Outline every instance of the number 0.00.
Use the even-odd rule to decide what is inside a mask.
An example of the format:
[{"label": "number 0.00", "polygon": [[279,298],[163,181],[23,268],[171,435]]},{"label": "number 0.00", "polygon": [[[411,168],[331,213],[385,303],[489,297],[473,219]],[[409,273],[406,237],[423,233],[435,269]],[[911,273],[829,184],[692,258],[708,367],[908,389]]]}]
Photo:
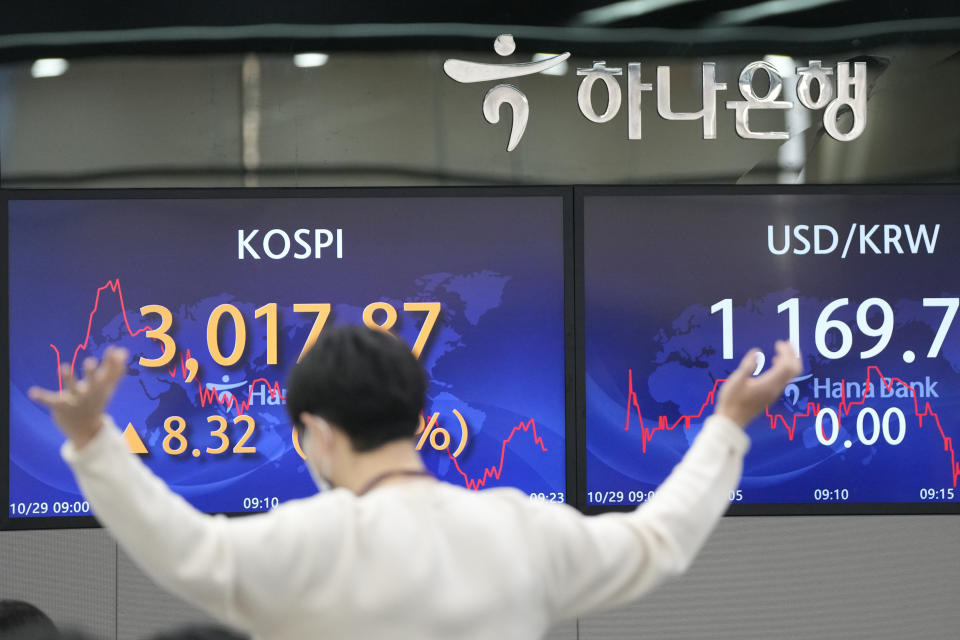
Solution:
[{"label": "number 0.00", "polygon": [[[903,411],[897,407],[893,407],[884,412],[882,420],[875,409],[868,407],[861,410],[857,416],[857,432],[859,441],[866,446],[874,445],[878,441],[881,431],[887,444],[894,446],[900,444],[904,439],[906,432],[906,420]],[[821,444],[830,446],[837,442],[839,434],[839,418],[836,410],[829,408],[823,408],[817,413],[815,427],[816,437]],[[891,418],[895,418],[897,426],[896,435],[891,432]],[[867,417],[871,425],[869,435],[866,430]]]}]

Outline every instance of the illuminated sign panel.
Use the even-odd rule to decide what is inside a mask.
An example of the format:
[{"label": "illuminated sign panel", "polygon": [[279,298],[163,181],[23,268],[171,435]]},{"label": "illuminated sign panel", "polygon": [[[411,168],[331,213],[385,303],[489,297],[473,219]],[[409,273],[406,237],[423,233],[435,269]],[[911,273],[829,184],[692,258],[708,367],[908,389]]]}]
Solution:
[{"label": "illuminated sign panel", "polygon": [[959,234],[956,193],[883,193],[798,190],[761,193],[741,190],[632,194],[584,195],[582,225],[586,435],[586,498],[592,507],[645,503],[686,450],[713,408],[716,390],[750,347],[762,348],[757,371],[764,369],[775,339],[789,338],[802,354],[805,370],[749,427],[753,444],[745,460],[743,480],[730,499],[750,512],[870,512],[956,509],[960,460],[956,452],[957,405],[960,400],[960,336],[956,321],[960,291],[955,276]]},{"label": "illuminated sign panel", "polygon": [[125,345],[132,355],[129,373],[109,409],[134,452],[176,491],[205,512],[260,512],[278,503],[315,492],[284,406],[284,380],[289,369],[328,325],[361,324],[391,332],[407,342],[430,376],[428,398],[416,442],[429,469],[439,478],[472,489],[513,485],[539,499],[566,500],[566,449],[564,244],[566,212],[563,191],[542,189],[520,195],[386,194],[381,196],[267,197],[261,192],[243,197],[195,197],[64,199],[14,199],[8,203],[10,322],[9,516],[16,519],[91,515],[58,451],[63,440],[46,411],[25,396],[30,385],[58,388],[61,363],[78,370],[87,355],[99,356],[107,345]]}]

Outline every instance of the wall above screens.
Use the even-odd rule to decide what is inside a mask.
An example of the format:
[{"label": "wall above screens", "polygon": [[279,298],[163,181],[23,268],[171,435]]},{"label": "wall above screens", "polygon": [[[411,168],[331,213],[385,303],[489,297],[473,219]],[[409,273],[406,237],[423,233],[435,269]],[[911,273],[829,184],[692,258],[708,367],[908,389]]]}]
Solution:
[{"label": "wall above screens", "polygon": [[769,352],[775,337],[791,337],[802,349],[806,371],[754,425],[744,481],[732,498],[732,514],[956,513],[958,458],[953,452],[960,336],[955,330],[958,290],[950,277],[960,189],[949,187],[684,187],[517,188],[141,191],[9,191],[4,231],[9,252],[9,397],[8,455],[0,456],[9,510],[4,529],[94,525],[58,450],[61,439],[47,416],[23,395],[31,384],[57,387],[57,364],[122,343],[138,358],[159,358],[164,351],[144,333],[162,318],[156,304],[170,311],[176,356],[159,367],[135,364],[111,411],[147,464],[198,507],[208,512],[251,513],[314,491],[293,441],[282,401],[272,397],[329,304],[329,323],[389,323],[420,354],[432,379],[425,418],[440,445],[450,433],[451,455],[423,440],[426,464],[442,479],[470,487],[516,486],[538,499],[570,502],[588,512],[624,509],[647,500],[682,454],[710,411],[713,389],[751,345]]},{"label": "wall above screens", "polygon": [[7,191],[3,231],[9,260],[7,325],[9,391],[2,474],[8,508],[4,529],[90,526],[96,524],[58,450],[63,441],[46,412],[25,397],[31,385],[58,388],[58,363],[76,364],[115,343],[132,351],[130,371],[109,410],[149,467],[198,508],[209,513],[253,513],[315,491],[294,438],[282,399],[285,374],[322,326],[352,323],[389,327],[417,352],[430,377],[421,450],[428,468],[441,479],[472,488],[515,486],[541,500],[565,501],[575,477],[571,394],[573,369],[564,359],[572,352],[572,297],[565,288],[572,249],[572,189],[531,188],[484,189],[226,190],[192,191]]},{"label": "wall above screens", "polygon": [[788,338],[801,349],[805,370],[788,386],[784,396],[749,426],[752,439],[740,488],[731,495],[733,514],[960,513],[960,439],[960,336],[955,258],[960,248],[960,189],[949,187],[882,187],[847,188],[577,188],[578,320],[578,365],[580,400],[585,416],[585,459],[579,470],[587,512],[645,502],[683,454],[712,408],[715,389],[751,346],[770,356],[775,338]]}]

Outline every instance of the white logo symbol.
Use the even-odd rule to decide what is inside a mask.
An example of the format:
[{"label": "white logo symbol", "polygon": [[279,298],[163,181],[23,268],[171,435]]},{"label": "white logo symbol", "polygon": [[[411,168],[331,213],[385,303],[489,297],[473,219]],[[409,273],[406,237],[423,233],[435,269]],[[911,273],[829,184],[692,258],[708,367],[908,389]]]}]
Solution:
[{"label": "white logo symbol", "polygon": [[[444,71],[452,79],[461,83],[472,83],[499,80],[536,74],[560,65],[570,57],[570,53],[566,52],[540,61],[509,64],[488,64],[455,59],[447,59],[444,64]],[[515,149],[523,136],[529,117],[529,103],[526,96],[514,86],[509,84],[498,84],[486,93],[482,105],[482,113],[489,124],[499,123],[501,106],[506,103],[512,108],[512,126],[507,151]],[[494,42],[494,49],[499,56],[508,56],[514,53],[516,47],[513,35],[501,34]]]}]

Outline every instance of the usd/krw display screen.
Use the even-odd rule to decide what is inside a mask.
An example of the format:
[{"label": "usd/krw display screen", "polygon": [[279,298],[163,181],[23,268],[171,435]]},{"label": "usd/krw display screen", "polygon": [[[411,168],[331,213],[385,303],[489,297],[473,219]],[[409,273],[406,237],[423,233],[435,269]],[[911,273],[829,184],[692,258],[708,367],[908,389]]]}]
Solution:
[{"label": "usd/krw display screen", "polygon": [[86,356],[99,356],[108,345],[125,345],[132,354],[129,372],[109,409],[134,452],[175,490],[204,512],[256,512],[315,491],[284,407],[284,383],[288,370],[328,325],[361,324],[391,332],[408,342],[430,376],[428,398],[416,442],[429,469],[441,479],[472,489],[510,485],[543,499],[565,500],[564,290],[563,283],[564,204],[561,195],[453,197],[278,197],[142,199],[16,200],[9,201],[10,315],[9,517],[25,518],[91,515],[59,450],[63,440],[46,411],[26,398],[30,385],[59,388],[58,365],[78,368]]},{"label": "usd/krw display screen", "polygon": [[727,193],[708,195],[588,195],[583,201],[583,250],[587,505],[639,504],[650,498],[712,413],[716,390],[750,347],[762,348],[758,371],[764,369],[776,338],[789,339],[802,354],[805,370],[748,428],[753,443],[746,458],[741,486],[729,496],[733,505],[778,505],[774,507],[743,507],[744,512],[956,511],[960,460],[955,452],[960,404],[960,341],[957,268],[960,196],[948,193]]}]

